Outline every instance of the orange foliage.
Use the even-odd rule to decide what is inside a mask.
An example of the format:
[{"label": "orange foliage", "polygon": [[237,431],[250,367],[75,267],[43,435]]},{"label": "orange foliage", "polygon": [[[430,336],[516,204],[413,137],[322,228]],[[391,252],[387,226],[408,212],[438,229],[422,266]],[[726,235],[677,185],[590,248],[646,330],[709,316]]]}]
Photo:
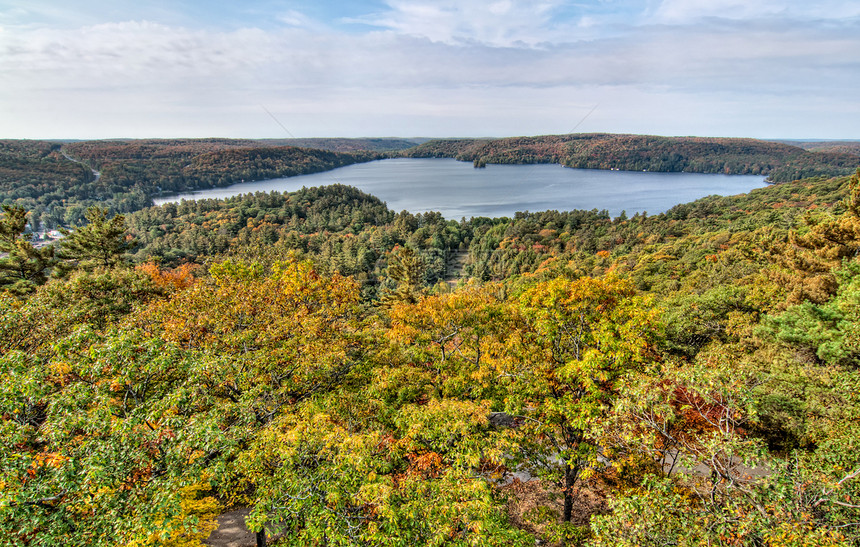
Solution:
[{"label": "orange foliage", "polygon": [[187,263],[172,269],[162,269],[153,261],[138,265],[137,269],[149,275],[157,287],[170,288],[174,290],[181,290],[190,286],[197,281],[193,273],[199,266]]},{"label": "orange foliage", "polygon": [[[732,409],[730,404],[718,393],[702,393],[667,380],[659,383],[655,388],[668,395],[668,402],[678,419],[669,428],[672,437],[685,443],[690,443],[694,444],[701,438],[720,429],[722,425],[735,422],[739,417],[736,410]],[[656,443],[659,448],[666,448],[665,439],[657,439]],[[737,427],[737,433],[744,435],[746,431],[741,427]]]},{"label": "orange foliage", "polygon": [[438,453],[431,451],[420,455],[412,454],[407,456],[410,461],[410,465],[406,475],[414,475],[419,474],[427,478],[437,476],[444,466],[442,458]]}]

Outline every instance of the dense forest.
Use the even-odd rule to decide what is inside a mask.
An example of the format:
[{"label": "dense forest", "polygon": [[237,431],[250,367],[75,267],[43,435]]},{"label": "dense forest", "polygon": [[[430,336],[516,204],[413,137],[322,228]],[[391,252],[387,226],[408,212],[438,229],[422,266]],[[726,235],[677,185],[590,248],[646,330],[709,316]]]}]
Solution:
[{"label": "dense forest", "polygon": [[297,138],[275,139],[264,139],[257,141],[273,146],[289,146],[327,150],[337,152],[354,152],[361,151],[390,152],[408,149],[428,140],[424,138],[407,139],[393,138]]},{"label": "dense forest", "polygon": [[860,141],[838,141],[824,140],[822,141],[775,141],[800,147],[806,150],[813,151],[824,151],[846,153],[852,154],[860,156]]},{"label": "dense forest", "polygon": [[813,152],[789,144],[749,139],[727,138],[672,137],[608,134],[573,134],[496,139],[458,139],[430,141],[403,152],[411,157],[449,157],[472,162],[478,167],[491,163],[557,163],[574,168],[609,169],[641,171],[714,173],[766,175],[770,181],[785,182],[815,176],[849,175],[860,163],[860,156],[855,152],[826,150]]},{"label": "dense forest", "polygon": [[[68,160],[61,154],[61,144],[42,141],[26,141],[0,140],[0,203],[9,205],[17,204],[31,212],[30,220],[37,223],[41,220],[45,209],[50,210],[62,204],[73,201],[81,201],[85,204],[95,204],[91,187],[95,177],[90,169],[80,164]],[[52,226],[63,223],[64,219],[60,217]],[[148,205],[145,200],[138,204],[137,208]],[[50,214],[44,219],[49,221]]]},{"label": "dense forest", "polygon": [[[374,545],[787,546],[860,545],[860,171],[848,177],[818,176],[770,186],[741,196],[704,198],[657,215],[610,218],[604,211],[518,213],[514,218],[447,220],[437,213],[395,213],[374,197],[344,185],[150,207],[123,216],[103,207],[86,208],[82,225],[54,246],[34,248],[24,229],[34,213],[15,201],[4,206],[0,224],[0,486],[0,545],[199,545],[215,527],[215,516],[231,507],[250,507],[249,526],[273,545]],[[257,161],[231,147],[183,156],[141,143],[140,158],[119,158],[109,143],[80,143],[68,150],[107,176],[112,165],[154,165],[148,174],[194,172],[217,178],[224,164],[264,170],[344,158],[262,147]],[[30,154],[52,168],[56,150],[32,143]],[[556,162],[572,159],[570,141],[558,139]],[[453,155],[460,144],[429,143],[423,149]]]},{"label": "dense forest", "polygon": [[[223,186],[241,182],[320,172],[355,163],[384,157],[384,152],[362,150],[361,147],[385,149],[388,139],[319,139],[315,144],[339,149],[354,148],[347,152],[281,145],[280,142],[226,139],[162,139],[158,140],[54,142],[34,141],[0,141],[0,203],[20,205],[31,212],[30,222],[35,230],[77,225],[83,222],[86,209],[94,205],[106,207],[113,213],[127,213],[151,206],[153,196]],[[404,142],[392,141],[394,149],[402,148]]]}]

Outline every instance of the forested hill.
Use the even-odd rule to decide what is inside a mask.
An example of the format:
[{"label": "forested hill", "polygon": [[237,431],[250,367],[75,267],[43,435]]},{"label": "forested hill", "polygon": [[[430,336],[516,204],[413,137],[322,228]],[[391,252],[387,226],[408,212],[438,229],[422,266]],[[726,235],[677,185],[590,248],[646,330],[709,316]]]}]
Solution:
[{"label": "forested hill", "polygon": [[395,286],[385,281],[383,273],[397,246],[414,250],[421,270],[413,283],[433,285],[445,277],[450,250],[464,248],[472,232],[471,225],[446,220],[438,213],[411,214],[405,211],[396,214],[377,198],[350,187],[336,184],[323,187],[306,188],[292,193],[258,193],[238,196],[224,200],[210,199],[167,204],[142,210],[127,216],[127,225],[139,246],[134,256],[137,262],[152,260],[175,267],[185,261],[203,263],[210,257],[227,253],[244,256],[250,254],[259,262],[266,262],[268,257],[283,257],[285,253],[296,252],[315,259],[323,272],[354,276],[365,296],[374,298]]},{"label": "forested hill", "polygon": [[191,139],[183,140],[87,141],[66,145],[65,150],[74,157],[85,161],[103,174],[103,178],[122,186],[133,185],[151,194],[157,192],[178,192],[210,187],[222,186],[238,182],[311,173],[381,157],[374,153],[366,151],[342,153],[318,149],[286,146],[261,146],[259,141],[223,139]]},{"label": "forested hill", "polygon": [[394,137],[390,138],[300,138],[278,139],[265,139],[253,142],[263,143],[272,146],[292,146],[341,152],[370,151],[382,152],[389,151],[396,151],[411,148],[429,139],[406,139]]},{"label": "forested hill", "polygon": [[16,202],[23,199],[25,207],[54,200],[58,196],[72,196],[94,180],[94,175],[84,166],[67,160],[60,152],[61,144],[44,141],[0,140],[0,202]]},{"label": "forested hill", "polygon": [[449,157],[464,161],[472,161],[477,168],[490,163],[556,163],[575,168],[632,170],[636,171],[685,172],[765,175],[773,182],[785,182],[813,176],[837,176],[850,174],[860,163],[860,158],[855,154],[829,151],[813,152],[789,144],[751,139],[726,138],[677,137],[613,134],[572,134],[494,139],[462,139],[432,140],[402,153],[409,157]]},{"label": "forested hill", "polygon": [[[30,220],[35,229],[82,224],[86,207],[96,204],[104,206],[117,213],[132,212],[152,204],[152,197],[161,194],[224,186],[240,182],[313,173],[383,157],[383,153],[359,149],[365,144],[381,148],[384,143],[343,139],[321,139],[315,144],[342,148],[355,147],[353,151],[345,152],[290,146],[276,146],[277,141],[221,139],[143,140],[82,141],[68,144],[44,141],[0,141],[0,203],[15,203],[30,211]],[[402,143],[391,146],[403,147]]]}]

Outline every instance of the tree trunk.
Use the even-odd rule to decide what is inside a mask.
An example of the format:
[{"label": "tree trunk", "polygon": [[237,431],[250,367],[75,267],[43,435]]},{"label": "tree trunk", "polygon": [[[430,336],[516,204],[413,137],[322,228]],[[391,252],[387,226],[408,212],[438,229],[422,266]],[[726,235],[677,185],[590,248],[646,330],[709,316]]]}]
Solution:
[{"label": "tree trunk", "polygon": [[571,468],[570,464],[565,465],[564,503],[563,522],[568,523],[572,520],[573,501],[573,487],[578,475],[578,469]]},{"label": "tree trunk", "polygon": [[256,543],[257,547],[266,547],[267,544],[265,531],[264,529],[256,533]]}]

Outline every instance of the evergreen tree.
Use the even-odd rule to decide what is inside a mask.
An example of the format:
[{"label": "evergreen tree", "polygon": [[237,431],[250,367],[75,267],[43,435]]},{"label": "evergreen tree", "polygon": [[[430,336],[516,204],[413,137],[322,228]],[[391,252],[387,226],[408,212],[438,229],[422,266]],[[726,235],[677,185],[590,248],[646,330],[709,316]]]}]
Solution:
[{"label": "evergreen tree", "polygon": [[22,207],[3,205],[3,214],[0,218],[0,252],[8,254],[0,259],[0,288],[19,296],[30,293],[47,280],[47,272],[55,263],[53,246],[48,246],[38,249],[34,247],[28,238],[22,237],[27,221],[27,213]]},{"label": "evergreen tree", "polygon": [[393,252],[388,264],[388,276],[397,286],[393,289],[386,289],[381,296],[382,302],[388,304],[395,302],[416,303],[425,293],[423,288],[426,269],[426,263],[422,257],[409,247],[397,247]]},{"label": "evergreen tree", "polygon": [[59,275],[64,275],[73,269],[90,270],[97,268],[107,268],[115,266],[123,262],[123,255],[135,246],[136,241],[126,235],[125,215],[117,215],[108,219],[108,210],[100,207],[92,207],[87,210],[85,217],[89,223],[85,226],[78,228],[60,230],[66,237],[62,242],[58,253],[58,257],[69,262],[58,267]]}]

